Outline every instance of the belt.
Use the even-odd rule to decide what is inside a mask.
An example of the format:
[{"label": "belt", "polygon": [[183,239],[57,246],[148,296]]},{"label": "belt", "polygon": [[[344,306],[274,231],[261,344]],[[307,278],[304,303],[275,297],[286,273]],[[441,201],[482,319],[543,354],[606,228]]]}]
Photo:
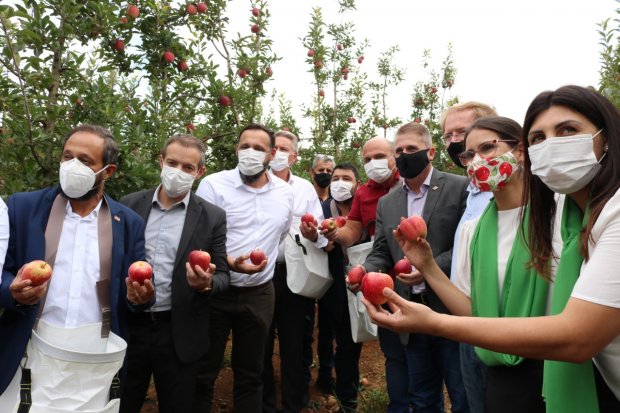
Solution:
[{"label": "belt", "polygon": [[416,294],[410,294],[410,301],[411,301],[428,306],[430,305],[429,302],[429,297],[428,293],[424,292]]},{"label": "belt", "polygon": [[130,318],[137,321],[149,321],[156,322],[171,321],[171,310],[166,311],[162,311],[154,312],[149,311],[130,313]]},{"label": "belt", "polygon": [[229,287],[231,292],[234,292],[239,293],[253,291],[259,289],[265,288],[271,284],[273,282],[270,280],[262,284],[253,286],[234,286],[232,285]]}]

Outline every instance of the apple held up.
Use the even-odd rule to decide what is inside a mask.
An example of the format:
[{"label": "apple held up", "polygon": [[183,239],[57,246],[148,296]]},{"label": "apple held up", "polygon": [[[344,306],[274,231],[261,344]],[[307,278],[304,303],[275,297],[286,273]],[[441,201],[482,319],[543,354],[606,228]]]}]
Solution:
[{"label": "apple held up", "polygon": [[301,217],[301,221],[302,223],[306,223],[307,225],[316,227],[319,225],[318,224],[314,216],[310,213],[306,213]]},{"label": "apple held up", "polygon": [[348,283],[351,284],[357,284],[361,283],[366,273],[365,269],[360,264],[349,269],[348,273],[347,274]]},{"label": "apple held up", "polygon": [[31,280],[31,286],[35,287],[43,284],[51,278],[52,274],[52,269],[50,265],[46,262],[42,260],[34,260],[24,265],[21,276],[23,280]]},{"label": "apple held up", "polygon": [[321,230],[325,230],[330,231],[335,230],[337,227],[336,223],[334,219],[329,218],[322,221],[320,228]]},{"label": "apple held up", "polygon": [[362,293],[367,300],[373,304],[380,305],[387,303],[387,298],[383,294],[383,290],[387,287],[393,290],[394,288],[394,281],[388,274],[375,272],[368,272],[363,278],[361,288]]},{"label": "apple held up", "polygon": [[259,265],[266,259],[266,255],[265,254],[260,248],[257,248],[251,252],[250,255],[250,261],[255,265]]},{"label": "apple held up", "polygon": [[189,262],[192,269],[193,269],[197,266],[201,268],[205,272],[209,270],[209,268],[211,261],[211,257],[209,253],[205,251],[201,250],[192,250],[189,255]]},{"label": "apple held up", "polygon": [[341,228],[345,226],[347,221],[347,218],[342,216],[339,216],[335,218],[336,227]]},{"label": "apple held up", "polygon": [[396,275],[401,274],[408,274],[412,272],[412,265],[407,258],[404,258],[400,260],[394,265],[394,272]]},{"label": "apple held up", "polygon": [[398,226],[398,230],[403,237],[410,241],[415,241],[421,238],[425,238],[427,234],[427,227],[426,223],[423,218],[417,215],[414,215],[402,220]]},{"label": "apple held up", "polygon": [[153,270],[150,264],[144,261],[137,261],[132,263],[128,270],[128,274],[130,281],[143,285],[146,280],[151,280],[153,275]]}]

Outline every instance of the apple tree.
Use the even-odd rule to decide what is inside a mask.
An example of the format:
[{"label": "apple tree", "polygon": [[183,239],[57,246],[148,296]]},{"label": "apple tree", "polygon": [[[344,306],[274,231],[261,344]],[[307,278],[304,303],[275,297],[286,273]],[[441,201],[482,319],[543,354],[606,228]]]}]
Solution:
[{"label": "apple tree", "polygon": [[[611,100],[620,109],[620,7],[615,10],[616,18],[609,18],[603,21],[599,26],[600,45],[602,46],[599,90]],[[620,0],[615,1],[620,5]]]}]

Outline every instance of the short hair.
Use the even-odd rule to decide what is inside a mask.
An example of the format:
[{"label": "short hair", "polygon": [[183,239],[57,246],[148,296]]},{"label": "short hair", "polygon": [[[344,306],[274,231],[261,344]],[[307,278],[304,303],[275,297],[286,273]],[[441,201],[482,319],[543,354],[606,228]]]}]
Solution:
[{"label": "short hair", "polygon": [[238,143],[240,140],[241,136],[245,131],[250,130],[259,130],[263,131],[268,134],[270,142],[270,147],[273,148],[275,147],[275,135],[273,131],[264,125],[256,123],[250,123],[242,129],[239,133],[238,138]]},{"label": "short hair", "polygon": [[104,151],[102,160],[104,165],[115,164],[116,166],[119,153],[119,147],[110,130],[99,125],[87,124],[82,124],[71,129],[65,137],[62,143],[62,152],[69,138],[76,133],[81,132],[86,132],[94,134],[104,140]]},{"label": "short hair", "polygon": [[275,137],[284,137],[288,139],[292,142],[293,149],[294,153],[298,151],[298,137],[294,134],[288,131],[279,131],[275,133]]},{"label": "short hair", "polygon": [[318,163],[319,162],[331,162],[333,168],[335,165],[334,157],[330,155],[320,154],[316,154],[314,157],[312,164],[312,169],[314,169]]},{"label": "short hair", "polygon": [[474,112],[475,119],[491,116],[498,116],[496,109],[492,106],[484,103],[473,101],[468,101],[470,102],[459,103],[451,106],[444,110],[441,115],[440,119],[440,123],[442,131],[445,131],[445,123],[447,116],[453,113],[458,112],[466,111],[470,110]]},{"label": "short hair", "polygon": [[334,172],[339,169],[352,171],[355,177],[355,180],[358,181],[360,180],[360,176],[359,171],[357,167],[351,163],[347,162],[343,162],[345,163],[340,163],[336,165],[333,169]]},{"label": "short hair", "polygon": [[[428,148],[432,147],[432,140],[430,132],[427,127],[422,124],[415,122],[410,122],[400,126],[396,133],[396,136],[404,134],[411,133],[415,134],[423,138],[424,143]],[[395,138],[394,144],[396,140]]]},{"label": "short hair", "polygon": [[507,143],[513,148],[521,142],[522,138],[522,128],[519,123],[507,117],[494,116],[492,117],[483,117],[476,120],[466,131],[463,141],[466,142],[467,138],[471,131],[476,130],[487,130],[496,133],[503,140],[508,141]]},{"label": "short hair", "polygon": [[177,143],[184,147],[189,148],[193,148],[197,150],[200,154],[200,158],[198,168],[204,167],[205,163],[205,154],[206,150],[205,146],[202,141],[201,141],[192,135],[186,134],[175,134],[166,140],[160,154],[165,158],[168,146],[173,143]]}]

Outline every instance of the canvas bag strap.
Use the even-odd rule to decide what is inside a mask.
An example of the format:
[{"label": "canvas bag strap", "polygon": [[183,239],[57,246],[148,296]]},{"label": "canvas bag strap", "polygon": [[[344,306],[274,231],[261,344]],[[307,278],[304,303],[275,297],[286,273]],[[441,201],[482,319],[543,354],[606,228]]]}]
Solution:
[{"label": "canvas bag strap", "polygon": [[108,207],[105,196],[104,195],[103,200],[98,216],[98,240],[100,268],[100,279],[96,285],[97,294],[102,317],[101,337],[105,338],[109,337],[110,330],[111,314],[110,295],[111,287],[111,274],[112,252],[113,238],[111,214]]}]

